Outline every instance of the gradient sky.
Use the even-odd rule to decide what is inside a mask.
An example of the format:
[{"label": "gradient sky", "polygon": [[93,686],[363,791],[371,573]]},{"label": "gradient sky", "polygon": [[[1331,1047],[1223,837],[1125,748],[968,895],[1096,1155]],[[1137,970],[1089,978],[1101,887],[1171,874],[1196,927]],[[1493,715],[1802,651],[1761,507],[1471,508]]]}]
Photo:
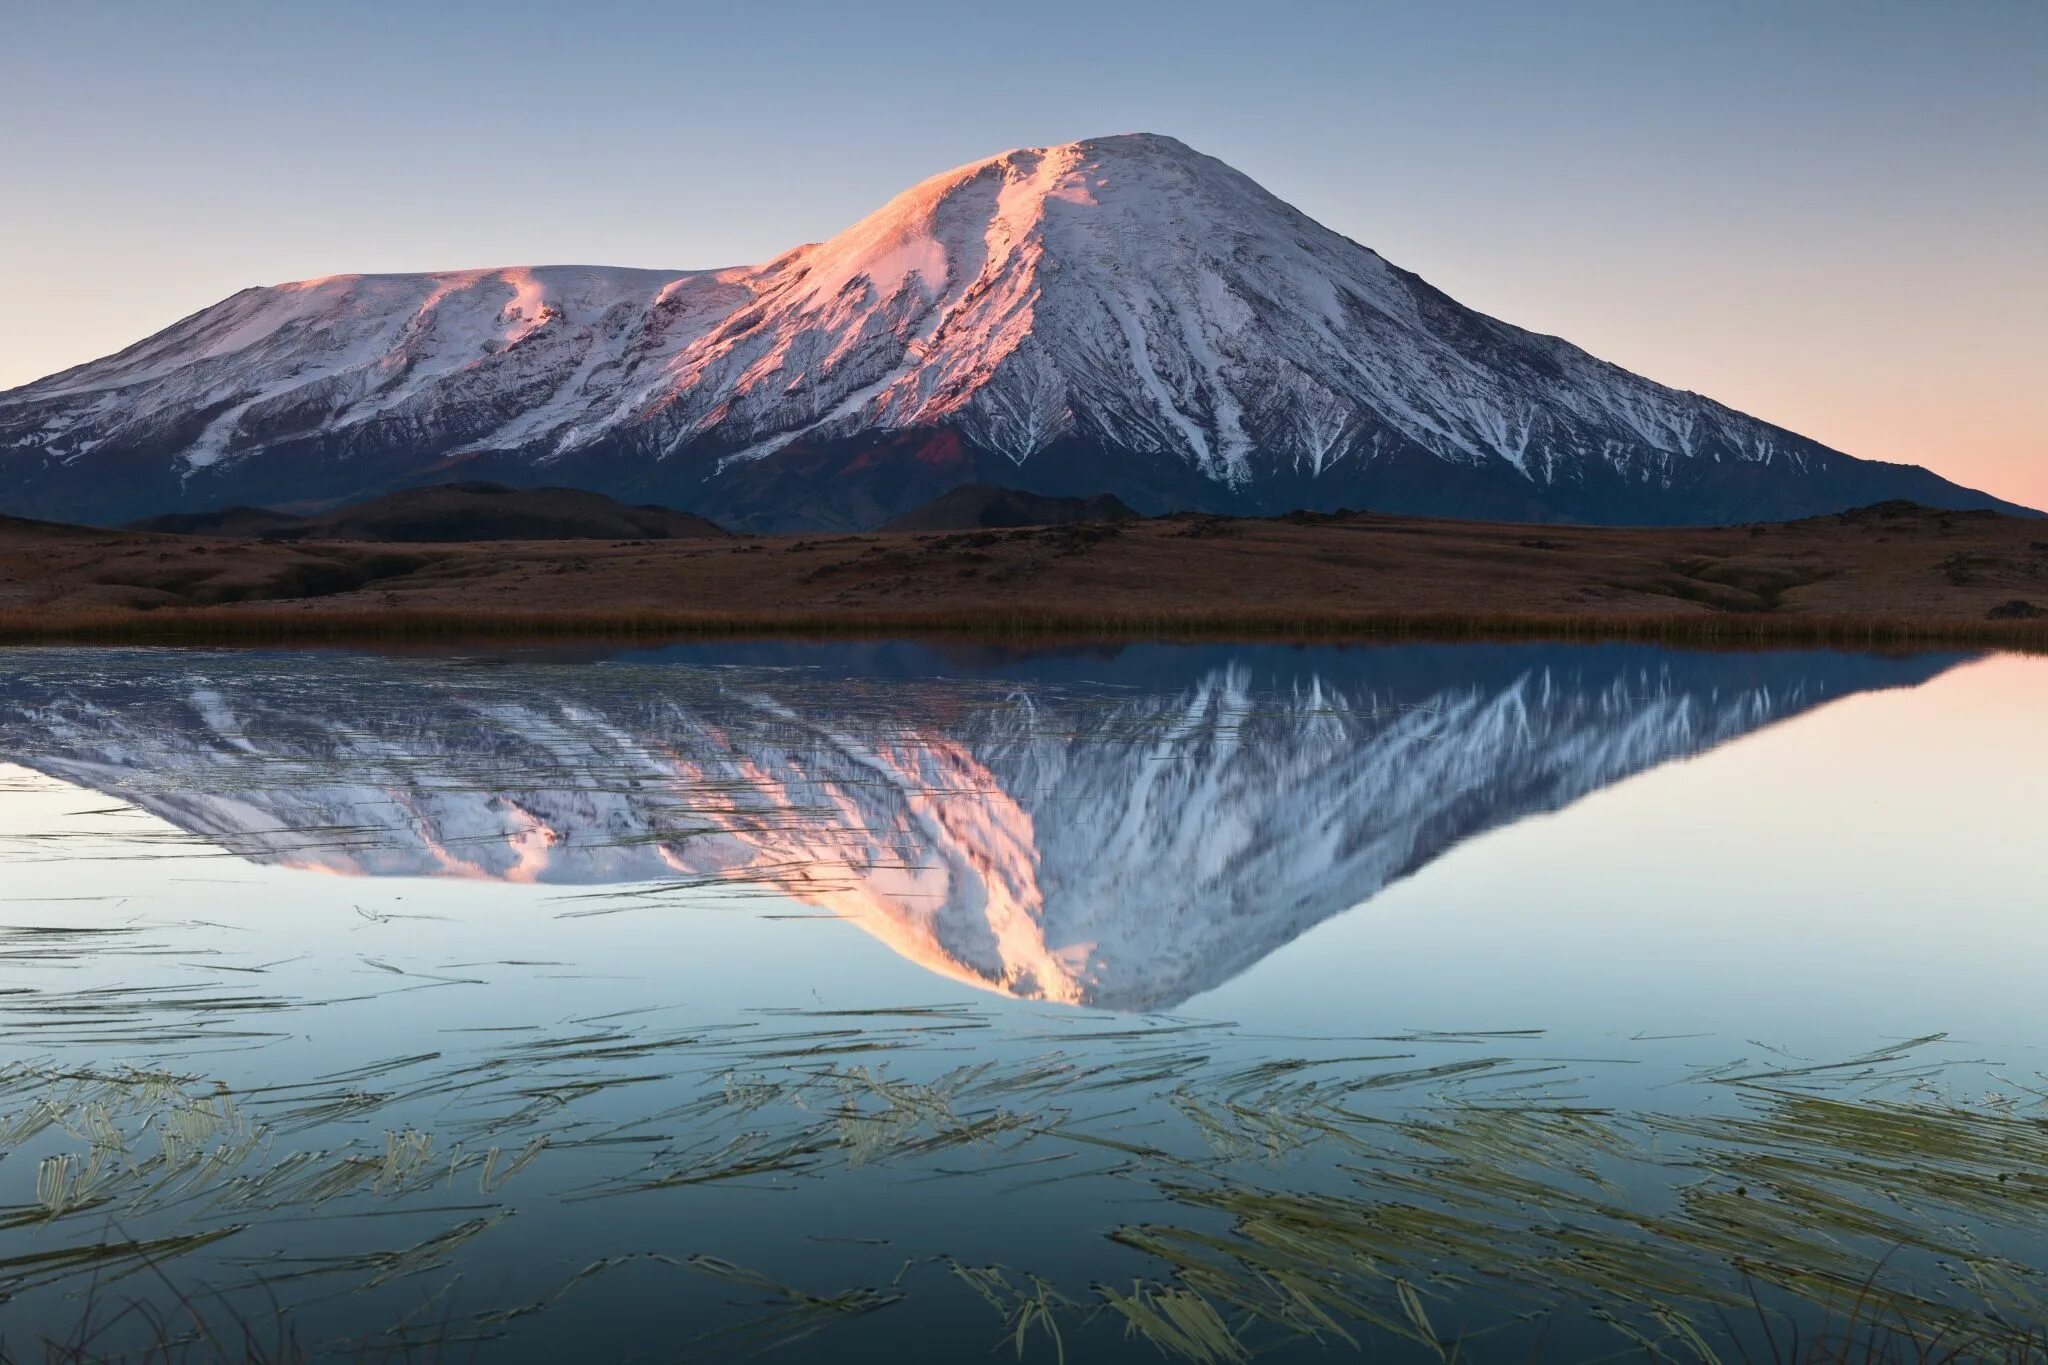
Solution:
[{"label": "gradient sky", "polygon": [[1,388],[110,352],[243,286],[333,273],[549,263],[700,267],[750,262],[834,232],[922,176],[1006,148],[1134,129],[1170,133],[1237,166],[1312,215],[1476,307],[1866,457],[1923,463],[1964,483],[2048,508],[2048,3],[1417,3],[1098,0],[862,4],[407,3],[155,5],[24,0],[0,5]]}]

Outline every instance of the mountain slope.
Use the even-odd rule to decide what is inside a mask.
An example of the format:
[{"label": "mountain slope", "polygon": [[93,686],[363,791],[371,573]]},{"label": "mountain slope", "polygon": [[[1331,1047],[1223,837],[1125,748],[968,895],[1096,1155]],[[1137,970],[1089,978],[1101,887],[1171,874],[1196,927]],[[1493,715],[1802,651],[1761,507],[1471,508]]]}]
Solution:
[{"label": "mountain slope", "polygon": [[1914,467],[1864,463],[1699,396],[1663,387],[1550,338],[1481,316],[1298,212],[1228,166],[1163,136],[1136,134],[1005,153],[930,178],[835,237],[748,268],[680,273],[564,267],[333,278],[242,292],[121,353],[0,396],[0,510],[99,521],[216,505],[360,496],[453,477],[582,486],[636,501],[659,501],[753,530],[875,525],[966,481],[1053,495],[1114,494],[1145,513],[1180,507],[1256,513],[1345,505],[1462,516],[1683,524],[1785,518],[1903,497],[1942,507],[2001,505]]}]

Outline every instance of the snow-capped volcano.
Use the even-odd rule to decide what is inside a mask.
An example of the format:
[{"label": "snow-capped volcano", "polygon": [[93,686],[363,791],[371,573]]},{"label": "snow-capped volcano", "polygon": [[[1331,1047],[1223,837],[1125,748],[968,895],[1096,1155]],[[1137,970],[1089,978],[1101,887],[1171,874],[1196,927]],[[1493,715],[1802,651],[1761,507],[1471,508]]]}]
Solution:
[{"label": "snow-capped volcano", "polygon": [[876,524],[964,481],[1058,494],[1114,493],[1145,512],[1181,507],[1252,513],[1344,505],[1474,516],[1683,523],[1800,515],[1898,496],[1957,507],[1998,505],[1915,467],[1871,464],[1472,311],[1289,206],[1231,167],[1164,136],[1134,134],[1009,152],[929,178],[833,238],[749,267],[691,272],[541,266],[410,276],[340,276],[242,292],[120,353],[0,396],[0,510],[99,521],[227,503],[347,499],[450,476],[579,485],[765,529]]}]

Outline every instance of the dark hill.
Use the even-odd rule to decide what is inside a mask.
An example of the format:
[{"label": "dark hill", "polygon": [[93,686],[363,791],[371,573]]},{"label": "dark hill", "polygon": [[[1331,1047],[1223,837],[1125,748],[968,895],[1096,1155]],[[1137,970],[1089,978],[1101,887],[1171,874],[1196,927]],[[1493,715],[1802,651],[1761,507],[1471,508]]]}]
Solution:
[{"label": "dark hill", "polygon": [[724,536],[724,529],[703,518],[664,507],[628,505],[599,493],[560,487],[516,489],[489,482],[462,482],[409,489],[305,518],[259,508],[236,507],[214,512],[167,515],[136,523],[131,529],[255,538],[412,542],[458,542],[491,540],[636,539],[654,540]]},{"label": "dark hill", "polygon": [[990,485],[964,484],[887,523],[879,529],[891,531],[952,531],[1056,525],[1087,521],[1116,521],[1134,519],[1139,515],[1114,495],[1103,494],[1088,498],[1048,496]]},{"label": "dark hill", "polygon": [[178,534],[257,538],[289,536],[296,533],[307,524],[302,517],[268,508],[244,506],[234,506],[217,510],[159,515],[133,522],[122,529]]}]

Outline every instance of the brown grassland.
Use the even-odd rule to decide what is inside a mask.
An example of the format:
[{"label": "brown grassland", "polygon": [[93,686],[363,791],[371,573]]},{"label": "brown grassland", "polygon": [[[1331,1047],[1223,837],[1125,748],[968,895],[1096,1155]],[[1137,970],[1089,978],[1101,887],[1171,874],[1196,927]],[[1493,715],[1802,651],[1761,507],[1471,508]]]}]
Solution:
[{"label": "brown grassland", "polygon": [[1134,636],[1532,636],[1657,639],[1701,643],[1973,644],[2048,649],[2048,522],[1890,504],[1801,522],[1707,529],[1627,529],[1476,523],[1345,513],[1244,520],[1197,516],[1026,529],[651,541],[507,541],[448,544],[276,541],[118,531],[0,519],[0,641],[261,642],[526,636],[944,632]]}]

